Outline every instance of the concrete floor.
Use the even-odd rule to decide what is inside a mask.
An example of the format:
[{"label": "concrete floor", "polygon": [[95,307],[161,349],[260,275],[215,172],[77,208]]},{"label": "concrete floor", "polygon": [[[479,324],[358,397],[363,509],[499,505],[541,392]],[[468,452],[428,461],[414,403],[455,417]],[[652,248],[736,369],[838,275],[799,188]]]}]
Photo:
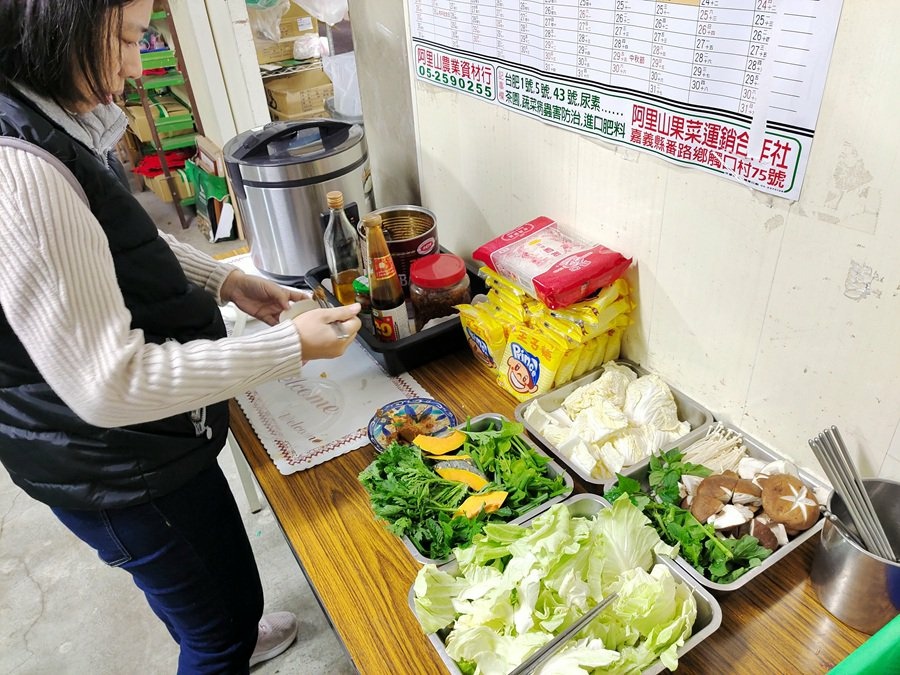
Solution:
[{"label": "concrete floor", "polygon": [[[6,472],[0,469],[0,673],[22,675],[55,675],[64,673],[101,675],[175,673],[178,647],[152,612],[127,573],[103,565],[94,552],[72,536],[45,506],[32,500],[12,484]],[[355,671],[311,591],[267,505],[257,514],[250,514],[231,454],[226,448],[219,460],[236,496],[255,553],[266,596],[266,611],[291,610],[301,619],[297,643],[281,656],[253,669],[254,674],[290,673],[344,675]],[[226,253],[243,242],[208,243],[195,226],[183,231],[173,208],[146,191],[138,196],[162,229],[211,254]]]}]

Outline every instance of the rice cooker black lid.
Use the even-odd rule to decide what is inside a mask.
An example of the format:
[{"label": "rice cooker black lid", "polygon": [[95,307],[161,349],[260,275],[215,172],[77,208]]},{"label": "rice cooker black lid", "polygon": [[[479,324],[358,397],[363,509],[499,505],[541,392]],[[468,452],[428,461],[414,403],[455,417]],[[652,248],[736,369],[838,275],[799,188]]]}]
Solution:
[{"label": "rice cooker black lid", "polygon": [[363,126],[356,124],[334,120],[318,120],[272,122],[261,128],[241,133],[226,143],[223,152],[226,162],[259,166],[280,166],[314,161],[337,155],[359,144],[364,136]]}]

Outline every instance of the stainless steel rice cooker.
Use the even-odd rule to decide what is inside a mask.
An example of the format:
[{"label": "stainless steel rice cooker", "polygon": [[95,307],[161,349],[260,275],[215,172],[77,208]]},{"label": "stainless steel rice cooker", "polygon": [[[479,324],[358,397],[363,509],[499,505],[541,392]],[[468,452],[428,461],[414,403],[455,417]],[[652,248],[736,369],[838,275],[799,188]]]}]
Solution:
[{"label": "stainless steel rice cooker", "polygon": [[294,279],[305,275],[310,270],[326,263],[320,214],[327,211],[326,193],[335,190],[343,192],[345,204],[356,202],[362,215],[375,209],[366,142],[362,125],[327,119],[311,119],[302,121],[276,122],[240,134],[226,143],[223,153],[253,262],[257,269],[274,277]]}]

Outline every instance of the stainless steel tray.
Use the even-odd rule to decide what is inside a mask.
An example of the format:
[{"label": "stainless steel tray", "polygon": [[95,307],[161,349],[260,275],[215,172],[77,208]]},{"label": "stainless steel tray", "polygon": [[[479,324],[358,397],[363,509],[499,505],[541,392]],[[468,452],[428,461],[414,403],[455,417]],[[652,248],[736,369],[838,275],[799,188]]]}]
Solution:
[{"label": "stainless steel tray", "polygon": [[[786,545],[779,548],[759,565],[732,582],[726,584],[714,582],[706,578],[681,556],[676,557],[675,561],[697,582],[717,593],[728,593],[743,587],[753,579],[762,574],[820,531],[825,519],[821,517],[812,527],[793,538]],[[785,459],[732,425],[721,423],[723,427],[741,435],[749,457],[771,461]],[[649,459],[635,466],[622,474],[641,482],[643,487],[648,487]],[[801,480],[814,489],[817,495],[830,491],[832,488],[810,473],[798,467]],[[666,451],[676,448],[685,449],[705,435],[707,429],[697,429],[686,436],[678,443],[672,444]]]},{"label": "stainless steel tray", "polygon": [[[517,524],[534,517],[554,504],[560,502],[572,493],[574,485],[572,476],[551,457],[527,438],[524,433],[520,436],[524,442],[539,455],[550,459],[547,465],[548,473],[552,476],[562,475],[567,489],[564,493],[553,498],[518,517],[508,522]],[[493,427],[499,427],[507,418],[501,414],[493,413],[488,413],[469,418],[468,427],[474,431],[483,431]],[[440,564],[445,563],[453,559],[452,555],[443,559],[431,559],[419,552],[409,538],[404,536],[401,540],[414,559],[419,562],[425,564],[429,563]],[[466,428],[467,424],[459,424],[456,428],[462,429]]]},{"label": "stainless steel tray", "polygon": [[[677,654],[679,658],[696,646],[719,628],[722,620],[722,610],[717,600],[680,566],[666,556],[656,556],[655,562],[666,566],[675,578],[689,586],[697,605],[697,614],[692,634],[678,650]],[[563,502],[574,516],[583,517],[590,517],[602,509],[609,507],[609,502],[595,494],[581,493],[570,497]],[[442,639],[438,633],[433,633],[427,636],[450,673],[454,675],[461,675],[461,671],[447,653]],[[643,675],[656,675],[666,670],[659,659],[643,671]],[[441,570],[451,573],[457,570],[457,561],[452,561],[440,566]],[[416,614],[414,600],[414,587],[410,587],[408,602],[413,614]],[[519,524],[527,524],[534,516]]]},{"label": "stainless steel tray", "polygon": [[[604,371],[601,367],[562,387],[548,392],[518,405],[514,412],[515,417],[538,442],[551,453],[584,483],[587,489],[601,494],[616,482],[615,477],[604,479],[594,478],[579,467],[575,466],[558,452],[557,448],[524,419],[524,409],[535,402],[549,413],[561,407],[563,401],[571,392],[598,379]],[[675,401],[679,419],[690,423],[692,432],[706,427],[714,421],[711,412],[667,383]],[[625,360],[617,360],[618,364],[627,366],[641,376],[651,373],[638,365]],[[682,440],[677,438],[676,445]],[[630,468],[624,467],[623,473]]]}]

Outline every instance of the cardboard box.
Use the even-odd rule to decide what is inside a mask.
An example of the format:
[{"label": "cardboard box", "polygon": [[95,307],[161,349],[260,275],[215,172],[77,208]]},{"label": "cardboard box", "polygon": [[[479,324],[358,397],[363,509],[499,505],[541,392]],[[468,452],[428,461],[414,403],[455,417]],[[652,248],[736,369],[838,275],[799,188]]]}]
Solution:
[{"label": "cardboard box", "polygon": [[289,38],[295,38],[303,34],[313,32],[318,34],[318,25],[317,20],[295,3],[291,2],[290,8],[282,17],[280,24],[281,35],[282,39]]},{"label": "cardboard box", "polygon": [[[292,2],[290,8],[283,16],[279,24],[281,39],[277,42],[264,39],[254,32],[254,39],[258,63],[265,64],[287,60],[293,58],[293,43],[299,36],[309,33],[318,34],[318,24],[316,19]],[[253,14],[255,10],[248,10],[252,26],[255,22]]]},{"label": "cardboard box", "polygon": [[122,137],[117,145],[119,152],[120,159],[129,171],[138,165],[143,157],[140,145],[132,134],[125,133]]},{"label": "cardboard box", "polygon": [[[172,203],[172,196],[164,173],[159,175],[153,178],[144,177],[144,184],[166,203]],[[173,178],[174,178],[179,199],[185,199],[194,195],[194,186],[184,169],[180,169],[173,172]]]},{"label": "cardboard box", "polygon": [[259,40],[255,40],[257,59],[260,65],[288,60],[293,58],[293,46],[294,38],[290,38],[279,42],[274,42]]},{"label": "cardboard box", "polygon": [[[159,96],[150,106],[151,113],[157,124],[160,137],[164,138],[194,132],[193,122],[186,118],[192,112],[177,99],[171,96]],[[142,105],[129,105],[124,108],[128,125],[140,141],[146,143],[152,142],[152,135],[149,122]],[[165,131],[165,122],[166,118],[171,118],[185,128],[172,131]]]},{"label": "cardboard box", "polygon": [[197,150],[197,156],[194,161],[201,168],[205,171],[216,176],[225,176],[226,173],[223,152],[216,144],[206,137],[198,134],[195,139]]},{"label": "cardboard box", "polygon": [[325,99],[334,95],[333,85],[322,69],[318,68],[266,81],[264,84],[266,91],[267,102],[270,109],[286,115],[294,115],[313,112],[323,109]]},{"label": "cardboard box", "polygon": [[294,121],[318,118],[324,118],[328,119],[329,115],[325,109],[321,109],[303,113],[291,114],[282,113],[271,108],[269,108],[270,116],[273,121]]}]

